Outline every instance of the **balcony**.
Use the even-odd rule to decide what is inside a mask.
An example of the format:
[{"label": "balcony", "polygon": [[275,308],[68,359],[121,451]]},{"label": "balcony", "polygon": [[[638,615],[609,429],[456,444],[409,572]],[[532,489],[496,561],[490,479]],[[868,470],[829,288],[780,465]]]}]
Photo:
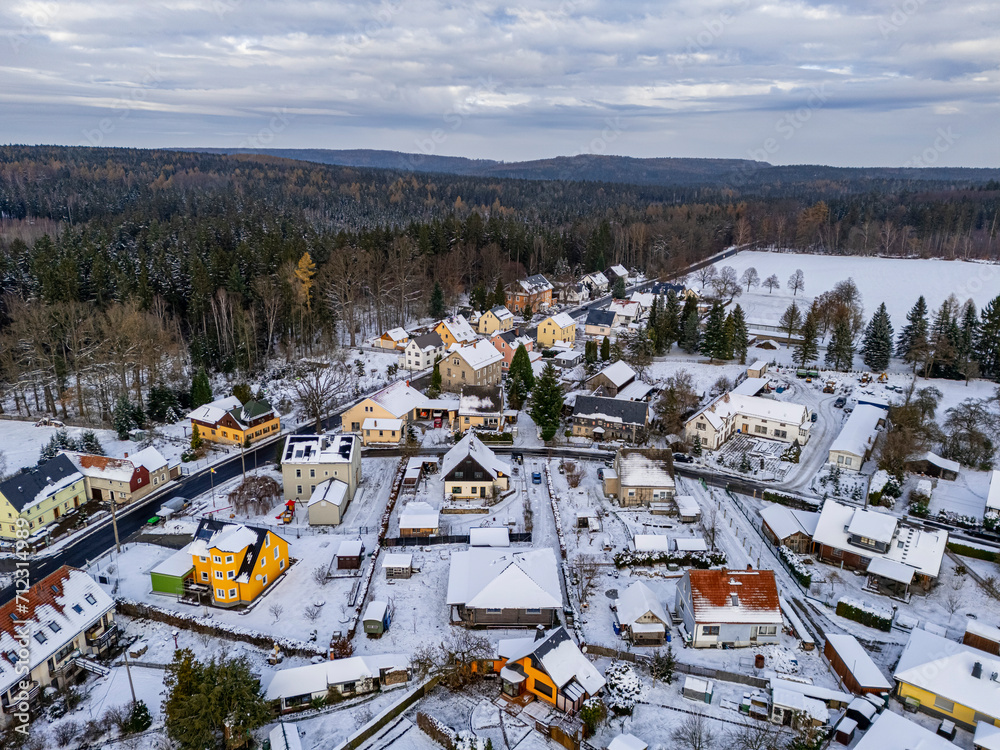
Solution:
[{"label": "balcony", "polygon": [[5,713],[12,714],[20,711],[20,704],[26,700],[29,704],[33,704],[39,697],[41,693],[41,685],[36,681],[32,681],[29,688],[26,693],[22,693],[18,687],[13,687],[0,698],[0,708]]},{"label": "balcony", "polygon": [[118,633],[118,624],[113,622],[102,631],[100,626],[97,627],[85,633],[86,644],[91,647],[101,650],[105,648],[114,640],[116,640]]}]

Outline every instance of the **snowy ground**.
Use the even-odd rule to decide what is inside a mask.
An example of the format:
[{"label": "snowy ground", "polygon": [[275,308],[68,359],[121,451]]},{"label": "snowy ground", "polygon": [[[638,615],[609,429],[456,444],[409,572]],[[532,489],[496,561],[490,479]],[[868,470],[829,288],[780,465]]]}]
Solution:
[{"label": "snowy ground", "polygon": [[[0,422],[0,450],[6,459],[6,473],[13,473],[22,467],[33,466],[38,462],[41,450],[58,431],[58,428],[47,426],[34,427],[35,422],[3,418]],[[138,450],[137,442],[129,441],[119,441],[112,430],[94,430],[108,456],[121,457],[127,452],[131,454]],[[79,438],[85,430],[83,428],[65,427],[70,437]],[[169,455],[158,447],[171,464],[179,461],[180,450]]]}]

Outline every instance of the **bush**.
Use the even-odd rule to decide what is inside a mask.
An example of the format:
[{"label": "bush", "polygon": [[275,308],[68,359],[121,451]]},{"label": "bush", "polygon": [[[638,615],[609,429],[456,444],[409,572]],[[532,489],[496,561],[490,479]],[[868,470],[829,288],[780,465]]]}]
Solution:
[{"label": "bush", "polygon": [[626,550],[615,554],[613,560],[617,568],[629,567],[652,566],[658,564],[675,564],[679,566],[703,569],[725,565],[727,559],[724,553],[718,552],[713,553],[701,552],[641,552]]},{"label": "bush", "polygon": [[148,708],[142,700],[134,702],[129,715],[128,726],[128,732],[132,734],[143,732],[147,730],[152,724],[152,720]]},{"label": "bush", "polygon": [[64,747],[74,743],[80,733],[80,727],[75,721],[69,720],[57,726],[54,732],[54,737],[56,742],[59,747]]},{"label": "bush", "polygon": [[796,509],[809,510],[817,510],[816,506],[796,497],[768,491],[762,492],[762,499],[769,502],[772,502]]},{"label": "bush", "polygon": [[956,554],[963,556],[995,563],[1000,563],[1000,555],[994,552],[969,546],[954,542],[947,542],[947,548]]},{"label": "bush", "polygon": [[858,604],[846,599],[842,599],[837,603],[836,614],[867,626],[890,632],[892,624],[892,618],[891,613],[881,614],[873,608]]}]

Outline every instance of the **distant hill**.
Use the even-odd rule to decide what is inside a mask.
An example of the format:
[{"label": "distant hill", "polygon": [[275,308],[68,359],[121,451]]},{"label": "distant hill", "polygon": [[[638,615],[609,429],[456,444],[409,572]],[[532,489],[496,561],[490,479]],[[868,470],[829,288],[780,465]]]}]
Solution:
[{"label": "distant hill", "polygon": [[588,181],[638,185],[740,187],[752,188],[794,184],[813,184],[826,181],[853,184],[855,189],[869,183],[931,182],[940,184],[979,183],[1000,179],[1000,169],[947,168],[896,168],[876,167],[850,168],[815,165],[775,166],[765,162],[742,159],[679,158],[637,158],[622,156],[586,154],[520,162],[511,162],[366,149],[344,150],[318,149],[248,149],[192,148],[179,150],[218,154],[259,154],[331,165],[401,171],[536,180]]}]

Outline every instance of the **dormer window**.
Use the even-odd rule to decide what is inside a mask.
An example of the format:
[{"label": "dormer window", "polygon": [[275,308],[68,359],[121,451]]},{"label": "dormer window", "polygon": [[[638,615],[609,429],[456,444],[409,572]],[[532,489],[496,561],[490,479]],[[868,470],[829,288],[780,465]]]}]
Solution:
[{"label": "dormer window", "polygon": [[82,614],[83,610],[81,605],[77,604],[73,604],[72,607],[73,611],[77,613],[78,614]]},{"label": "dormer window", "polygon": [[92,595],[94,594],[87,594],[85,597],[86,602],[91,605],[95,605],[96,603],[96,598]]},{"label": "dormer window", "polygon": [[731,595],[730,593],[730,604],[735,607],[735,606],[739,606],[739,599],[737,594],[736,593],[732,593]]}]

